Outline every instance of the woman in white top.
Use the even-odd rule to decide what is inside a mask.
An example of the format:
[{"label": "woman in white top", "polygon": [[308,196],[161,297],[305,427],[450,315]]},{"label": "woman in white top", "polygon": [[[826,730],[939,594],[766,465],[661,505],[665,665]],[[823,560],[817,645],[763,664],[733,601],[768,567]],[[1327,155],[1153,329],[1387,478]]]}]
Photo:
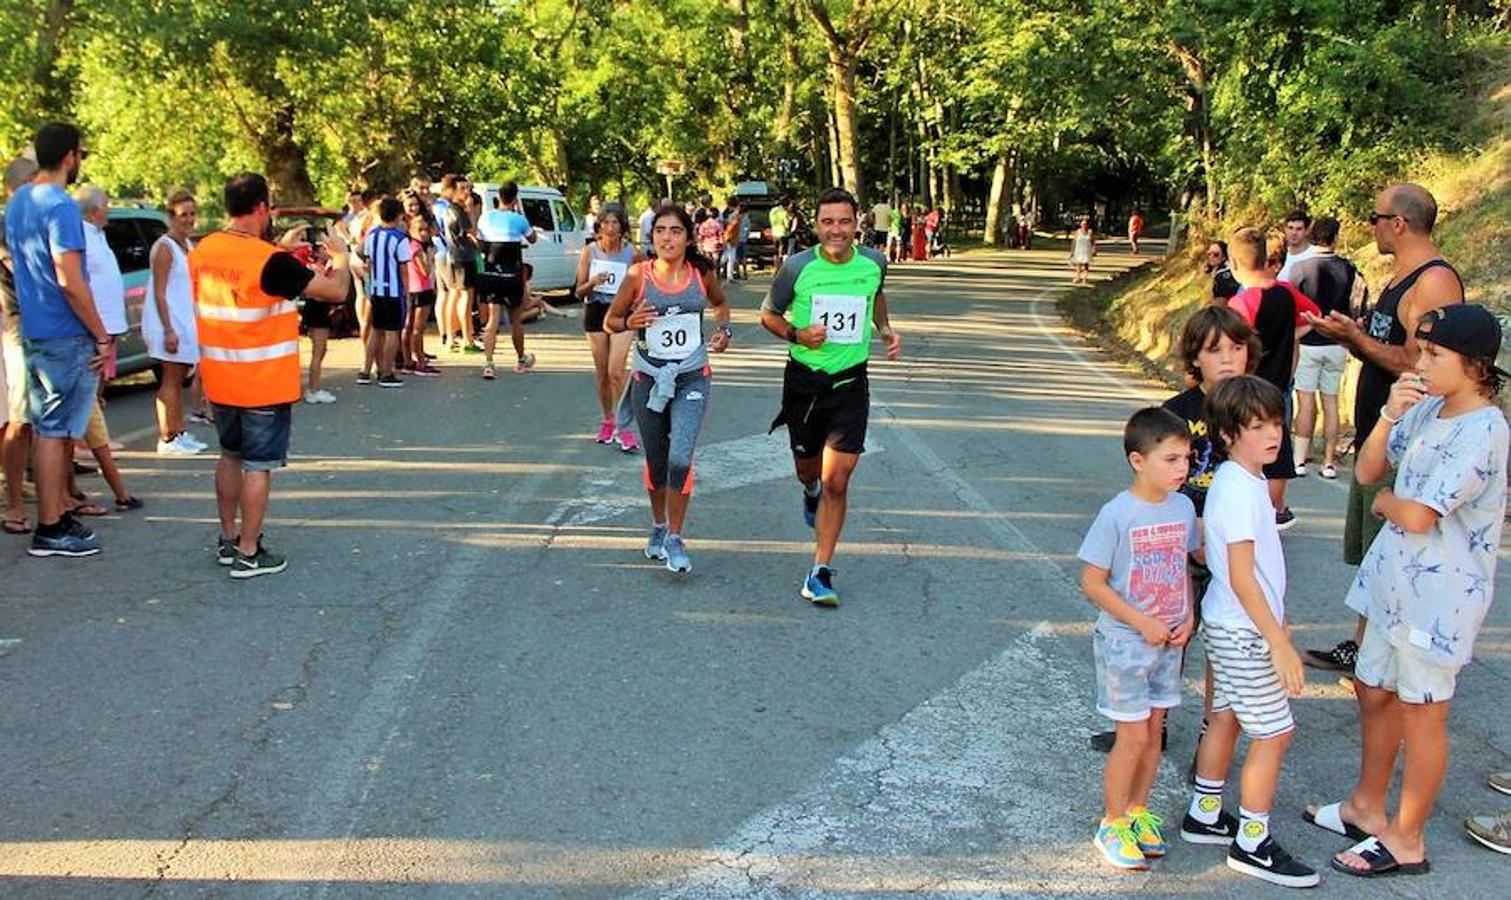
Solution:
[{"label": "woman in white top", "polygon": [[[641,261],[642,255],[626,238],[627,215],[622,205],[610,202],[600,210],[595,225],[595,239],[583,247],[579,257],[574,291],[583,301],[583,325],[594,364],[596,393],[602,413],[602,417],[596,439],[599,444],[610,444],[616,440],[614,415],[626,381],[626,364],[633,335],[628,330],[610,335],[604,330],[604,322],[609,306],[632,265]],[[638,444],[632,431],[626,427],[616,435],[620,448],[630,453]]]},{"label": "woman in white top", "polygon": [[1096,244],[1089,218],[1083,217],[1080,221],[1078,230],[1073,235],[1070,262],[1074,269],[1073,284],[1089,284],[1089,268],[1096,254]]},{"label": "woman in white top", "polygon": [[183,385],[199,359],[195,312],[187,256],[192,246],[190,238],[197,220],[197,202],[188,192],[177,192],[166,203],[170,221],[169,230],[151,248],[152,292],[144,306],[141,327],[148,354],[162,366],[156,403],[159,432],[158,453],[166,455],[194,455],[207,447],[185,429],[183,409]]}]

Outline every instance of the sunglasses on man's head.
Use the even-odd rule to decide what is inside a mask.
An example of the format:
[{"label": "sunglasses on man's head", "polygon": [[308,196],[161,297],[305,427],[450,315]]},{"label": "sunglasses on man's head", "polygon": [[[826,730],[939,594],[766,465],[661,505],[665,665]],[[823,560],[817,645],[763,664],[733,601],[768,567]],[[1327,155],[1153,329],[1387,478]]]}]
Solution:
[{"label": "sunglasses on man's head", "polygon": [[1404,216],[1386,212],[1372,211],[1368,217],[1369,224],[1372,226],[1376,225],[1380,220],[1387,219],[1399,219],[1403,221],[1410,221]]}]

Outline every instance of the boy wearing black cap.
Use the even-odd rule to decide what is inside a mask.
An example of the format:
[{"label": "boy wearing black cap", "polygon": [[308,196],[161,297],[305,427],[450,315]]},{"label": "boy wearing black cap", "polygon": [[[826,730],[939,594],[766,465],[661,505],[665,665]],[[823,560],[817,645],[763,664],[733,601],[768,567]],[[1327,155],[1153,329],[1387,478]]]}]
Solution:
[{"label": "boy wearing black cap", "polygon": [[[1352,875],[1414,874],[1429,871],[1423,832],[1446,770],[1448,753],[1446,718],[1459,670],[1470,661],[1476,636],[1491,603],[1505,504],[1509,427],[1495,400],[1507,374],[1496,365],[1502,328],[1482,306],[1459,304],[1432,310],[1421,318],[1414,333],[1422,348],[1417,365],[1393,385],[1378,421],[1361,447],[1355,473],[1362,485],[1376,482],[1395,466],[1394,486],[1381,491],[1371,510],[1386,523],[1363,561],[1348,600],[1370,610],[1355,672],[1363,738],[1359,779],[1348,800],[1308,810],[1306,817],[1320,827],[1361,840],[1332,859],[1333,869]],[[1394,817],[1387,817],[1385,803],[1399,748],[1404,741],[1405,757],[1399,806]]]}]

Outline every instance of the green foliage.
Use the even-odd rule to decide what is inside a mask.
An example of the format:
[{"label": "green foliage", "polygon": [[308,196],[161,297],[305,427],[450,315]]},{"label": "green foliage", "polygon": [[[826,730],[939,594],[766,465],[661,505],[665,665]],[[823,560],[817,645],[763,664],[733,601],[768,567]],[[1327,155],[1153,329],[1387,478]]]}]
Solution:
[{"label": "green foliage", "polygon": [[1400,0],[834,0],[458,0],[438,5],[388,0],[13,0],[0,7],[0,58],[13,76],[0,85],[0,145],[14,151],[39,122],[60,116],[80,121],[97,151],[86,174],[118,193],[152,197],[186,184],[209,198],[224,175],[246,167],[266,171],[282,200],[338,199],[348,186],[402,183],[412,171],[468,171],[478,179],[521,178],[637,201],[664,191],[655,161],[681,158],[691,171],[678,190],[725,189],[746,176],[812,186],[829,181],[833,75],[821,19],[829,20],[854,51],[860,182],[956,203],[982,191],[999,159],[1013,161],[1015,195],[1071,205],[1210,194],[1207,211],[1305,203],[1319,211],[1353,211],[1415,158],[1463,144],[1461,95],[1477,54],[1508,44],[1491,6]]}]

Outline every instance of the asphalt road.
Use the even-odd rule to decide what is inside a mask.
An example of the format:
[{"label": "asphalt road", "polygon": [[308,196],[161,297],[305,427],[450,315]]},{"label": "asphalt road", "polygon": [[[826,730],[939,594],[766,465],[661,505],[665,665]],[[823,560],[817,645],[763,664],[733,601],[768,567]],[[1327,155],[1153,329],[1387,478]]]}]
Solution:
[{"label": "asphalt road", "polygon": [[[733,289],[737,343],[718,360],[688,535],[696,570],[679,581],[638,554],[648,520],[635,460],[589,440],[598,418],[578,319],[532,324],[538,371],[483,383],[472,357],[444,356],[445,377],[392,391],[353,386],[355,341],[335,345],[331,379],[339,404],[296,409],[293,466],[277,476],[268,540],[292,561],[285,575],[232,583],[214,562],[212,459],[159,459],[139,431],[121,456],[129,483],[148,509],[99,523],[105,553],[84,561],[30,560],[18,538],[0,544],[0,897],[729,897],[1082,896],[1113,892],[1251,898],[1278,891],[1228,872],[1218,851],[1179,844],[1149,875],[1109,874],[1089,843],[1100,808],[1100,761],[1085,740],[1096,729],[1088,604],[1078,595],[1074,552],[1097,507],[1129,481],[1118,438],[1129,411],[1168,392],[1139,381],[1063,328],[1052,303],[1068,278],[1061,251],[979,255],[892,271],[888,288],[906,359],[875,364],[873,424],[837,566],[842,609],[813,610],[796,596],[811,551],[782,439],[763,436],[778,399],[782,350],[754,322],[763,278]],[[1325,873],[1322,893],[1339,897],[1483,897],[1506,885],[1505,861],[1461,836],[1461,817],[1505,804],[1482,784],[1486,770],[1511,766],[1511,611],[1494,608],[1453,705],[1453,764],[1429,836],[1434,875],[1372,884]],[[1303,803],[1339,799],[1355,775],[1358,721],[1348,688],[1313,671],[1280,791],[1274,827],[1288,849],[1316,865],[1346,844],[1300,822]],[[1308,478],[1291,493],[1301,523],[1285,536],[1299,644],[1329,646],[1353,627],[1340,599],[1351,574],[1338,560],[1345,489]],[[1200,700],[1190,680],[1155,806],[1175,830]],[[121,435],[151,423],[149,393],[118,395],[108,414]],[[1099,259],[1099,276],[1133,262],[1112,252]]]}]

